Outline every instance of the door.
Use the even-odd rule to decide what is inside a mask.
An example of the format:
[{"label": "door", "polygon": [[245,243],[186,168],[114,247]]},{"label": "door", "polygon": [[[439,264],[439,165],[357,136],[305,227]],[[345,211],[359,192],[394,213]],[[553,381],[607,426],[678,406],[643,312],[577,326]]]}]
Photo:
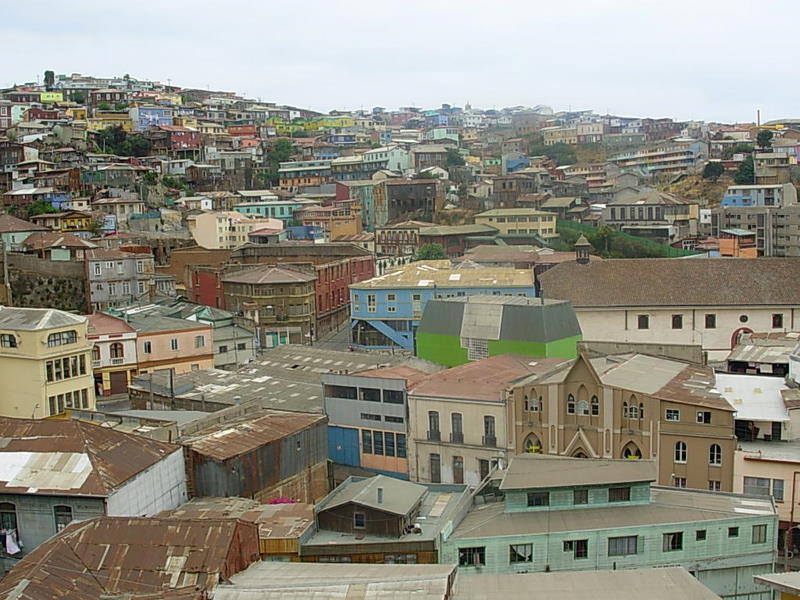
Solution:
[{"label": "door", "polygon": [[122,394],[127,392],[128,388],[127,371],[110,372],[110,380],[111,394]]},{"label": "door", "polygon": [[359,430],[352,428],[346,428],[334,426],[329,426],[328,431],[329,459],[338,464],[354,466],[360,466],[359,437]]}]

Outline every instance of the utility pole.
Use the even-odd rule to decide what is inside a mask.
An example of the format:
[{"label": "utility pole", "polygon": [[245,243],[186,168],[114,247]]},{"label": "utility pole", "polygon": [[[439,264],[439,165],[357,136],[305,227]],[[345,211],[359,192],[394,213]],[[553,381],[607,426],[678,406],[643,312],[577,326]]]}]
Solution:
[{"label": "utility pole", "polygon": [[4,277],[4,282],[6,289],[7,296],[6,300],[9,307],[13,306],[12,292],[10,280],[9,276],[8,259],[6,245],[6,241],[1,239],[2,243],[3,273]]}]

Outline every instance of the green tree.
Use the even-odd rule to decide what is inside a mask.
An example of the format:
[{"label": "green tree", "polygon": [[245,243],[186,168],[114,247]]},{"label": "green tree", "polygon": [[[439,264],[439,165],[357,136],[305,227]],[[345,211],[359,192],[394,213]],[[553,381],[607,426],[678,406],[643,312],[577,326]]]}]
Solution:
[{"label": "green tree", "polygon": [[446,161],[446,166],[462,166],[466,163],[463,158],[456,148],[447,148]]},{"label": "green tree", "polygon": [[83,104],[85,101],[85,95],[82,93],[84,92],[76,91],[71,93],[71,100],[76,103],[79,104]]},{"label": "green tree", "polygon": [[755,174],[754,163],[752,155],[747,155],[744,160],[740,165],[734,177],[734,180],[737,185],[751,185],[755,183]]},{"label": "green tree", "polygon": [[257,176],[265,183],[274,185],[278,183],[279,179],[278,171],[280,163],[288,161],[291,157],[293,150],[291,140],[284,138],[279,138],[274,143],[271,150],[267,153],[265,161],[265,169]]},{"label": "green tree", "polygon": [[106,111],[111,110],[111,106],[108,102],[103,102],[98,104],[97,109],[99,110]]},{"label": "green tree", "polygon": [[137,157],[149,155],[152,148],[151,142],[146,138],[139,134],[129,134],[120,126],[113,126],[102,130],[96,135],[95,142],[97,148],[104,152],[115,154],[121,156],[135,156]]},{"label": "green tree", "polygon": [[717,161],[711,161],[706,163],[702,175],[703,179],[709,179],[715,182],[724,174],[724,166],[721,162]]},{"label": "green tree", "polygon": [[50,91],[53,87],[55,82],[55,73],[51,70],[45,70],[44,73],[44,83],[46,90]]},{"label": "green tree", "polygon": [[771,130],[763,129],[758,132],[757,137],[757,143],[759,147],[764,148],[770,148],[772,145],[773,133]]},{"label": "green tree", "polygon": [[36,215],[54,213],[59,211],[50,204],[50,203],[43,200],[37,200],[30,204],[27,208],[27,217],[29,218]]},{"label": "green tree", "polygon": [[415,261],[426,260],[431,260],[446,259],[447,256],[441,244],[437,243],[430,243],[420,246],[414,259]]}]

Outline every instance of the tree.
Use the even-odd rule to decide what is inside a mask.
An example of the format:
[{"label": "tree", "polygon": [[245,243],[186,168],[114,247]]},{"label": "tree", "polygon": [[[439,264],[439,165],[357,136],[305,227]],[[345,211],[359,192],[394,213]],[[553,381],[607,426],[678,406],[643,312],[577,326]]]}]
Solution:
[{"label": "tree", "polygon": [[734,177],[735,183],[738,185],[751,185],[755,183],[755,172],[753,159],[752,155],[748,155],[740,165]]},{"label": "tree", "polygon": [[456,148],[447,148],[446,153],[446,166],[450,167],[453,166],[462,166],[466,163],[463,158]]},{"label": "tree", "polygon": [[37,200],[30,204],[27,208],[27,217],[29,218],[36,215],[54,213],[59,211],[51,205],[52,204],[43,200]]},{"label": "tree", "polygon": [[115,154],[121,156],[146,156],[150,154],[152,144],[148,139],[139,134],[129,134],[120,126],[113,126],[102,130],[97,134],[95,142],[96,146],[103,152]]},{"label": "tree", "polygon": [[53,87],[55,82],[55,73],[51,70],[46,70],[44,73],[44,83],[46,90],[50,91]]},{"label": "tree", "polygon": [[72,92],[71,97],[72,101],[78,104],[83,104],[85,101],[85,97],[83,93],[79,91],[74,91],[76,92]]},{"label": "tree", "polygon": [[97,109],[102,111],[106,111],[111,110],[111,106],[108,102],[103,102],[98,104]]},{"label": "tree", "polygon": [[719,161],[711,161],[706,163],[702,175],[703,179],[709,179],[715,182],[724,174],[724,165]]},{"label": "tree", "polygon": [[415,261],[426,260],[433,260],[446,259],[447,257],[441,244],[437,243],[430,243],[420,246],[414,259]]},{"label": "tree", "polygon": [[757,135],[757,143],[759,147],[764,148],[769,148],[772,146],[773,132],[770,130],[765,129],[759,131]]},{"label": "tree", "polygon": [[267,154],[265,161],[266,162],[265,169],[258,176],[266,183],[277,184],[279,180],[278,170],[281,162],[288,161],[291,157],[293,149],[291,141],[286,138],[279,138],[274,143],[271,150]]}]

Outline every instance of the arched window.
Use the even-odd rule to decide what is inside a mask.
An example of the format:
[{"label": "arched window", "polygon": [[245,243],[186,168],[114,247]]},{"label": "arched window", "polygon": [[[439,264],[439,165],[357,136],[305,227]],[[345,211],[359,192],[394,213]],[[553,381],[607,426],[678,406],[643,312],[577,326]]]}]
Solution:
[{"label": "arched window", "polygon": [[629,409],[628,404],[627,402],[623,402],[622,414],[623,418],[628,418],[629,414]]},{"label": "arched window", "polygon": [[645,414],[644,411],[644,405],[645,404],[641,403],[639,405],[639,413],[638,418],[640,419],[644,419]]},{"label": "arched window", "polygon": [[112,359],[119,358],[124,358],[124,347],[122,343],[116,342],[111,344],[110,349],[110,355]]},{"label": "arched window", "polygon": [[92,349],[92,360],[95,361],[100,361],[101,359],[101,353],[100,348],[98,345],[94,345]]},{"label": "arched window", "polygon": [[570,414],[575,414],[576,406],[575,399],[573,395],[569,393],[567,400],[567,413]]},{"label": "arched window", "polygon": [[524,449],[526,453],[541,453],[541,443],[536,435],[530,434],[525,440],[524,445]]},{"label": "arched window", "polygon": [[677,463],[687,463],[687,447],[686,443],[682,441],[678,441],[675,445],[675,452],[674,461]]},{"label": "arched window", "polygon": [[49,334],[47,343],[49,347],[54,347],[78,342],[77,341],[77,330],[71,330]]},{"label": "arched window", "polygon": [[592,416],[598,416],[599,414],[599,401],[597,396],[592,396],[591,401],[591,412]]},{"label": "arched window", "polygon": [[629,400],[628,418],[635,419],[639,418],[639,411],[635,396],[632,395]]},{"label": "arched window", "polygon": [[58,532],[65,528],[73,519],[72,513],[72,509],[70,506],[62,505],[57,505],[53,507],[56,530]]},{"label": "arched window", "polygon": [[709,465],[721,465],[721,447],[717,444],[711,444],[709,451]]},{"label": "arched window", "polygon": [[583,415],[589,415],[589,404],[586,400],[582,400],[578,402],[578,414]]},{"label": "arched window", "polygon": [[629,442],[623,449],[622,458],[634,460],[635,459],[642,459],[642,453],[638,446],[632,442]]}]

